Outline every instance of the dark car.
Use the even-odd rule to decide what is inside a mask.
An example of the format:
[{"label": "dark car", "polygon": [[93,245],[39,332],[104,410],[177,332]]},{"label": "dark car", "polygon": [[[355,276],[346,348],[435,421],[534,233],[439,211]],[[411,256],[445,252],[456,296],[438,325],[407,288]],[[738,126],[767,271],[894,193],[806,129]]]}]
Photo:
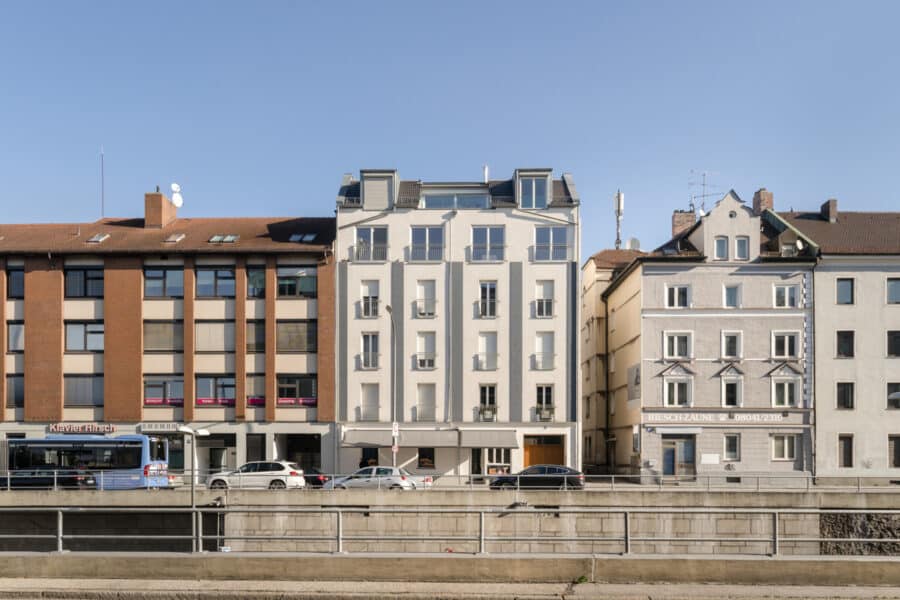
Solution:
[{"label": "dark car", "polygon": [[320,470],[316,468],[309,468],[304,470],[305,478],[308,486],[312,488],[320,488],[331,479],[331,476],[325,474]]},{"label": "dark car", "polygon": [[21,470],[11,471],[3,483],[7,483],[9,488],[17,489],[21,488],[44,489],[96,489],[96,483],[95,476],[91,473],[77,469],[30,468]]},{"label": "dark car", "polygon": [[516,474],[503,475],[493,478],[490,484],[491,489],[584,489],[584,475],[580,472],[565,466],[553,465],[533,465]]}]

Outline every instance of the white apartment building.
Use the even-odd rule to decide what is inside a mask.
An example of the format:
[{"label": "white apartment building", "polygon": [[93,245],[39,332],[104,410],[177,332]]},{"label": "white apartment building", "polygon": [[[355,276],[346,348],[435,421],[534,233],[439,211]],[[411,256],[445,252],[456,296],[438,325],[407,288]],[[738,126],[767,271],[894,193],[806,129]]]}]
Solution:
[{"label": "white apartment building", "polygon": [[510,179],[475,182],[429,182],[402,180],[395,170],[361,170],[359,180],[345,175],[337,202],[336,274],[336,409],[339,432],[335,463],[345,472],[366,464],[391,464],[393,441],[397,440],[397,464],[417,474],[462,475],[515,471],[532,464],[552,463],[580,467],[578,403],[580,395],[577,325],[579,321],[579,197],[569,174],[554,180],[551,169],[517,169]]},{"label": "white apartment building", "polygon": [[857,477],[891,479],[900,478],[900,213],[838,212],[837,200],[829,200],[816,212],[797,212],[779,213],[780,218],[817,243],[819,259],[815,270],[816,384],[816,474],[820,477]]}]

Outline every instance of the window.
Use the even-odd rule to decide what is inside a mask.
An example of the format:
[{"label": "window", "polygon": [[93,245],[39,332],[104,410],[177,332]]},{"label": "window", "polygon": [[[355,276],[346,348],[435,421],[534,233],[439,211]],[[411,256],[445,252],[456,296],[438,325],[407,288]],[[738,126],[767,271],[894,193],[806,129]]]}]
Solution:
[{"label": "window", "polygon": [[720,236],[715,238],[714,243],[714,260],[728,260],[728,238]]},{"label": "window", "polygon": [[[536,413],[538,420],[545,421],[550,421],[554,419],[553,385],[537,385],[536,390]],[[589,418],[586,414],[585,418]],[[587,398],[585,403],[587,405]]]},{"label": "window", "polygon": [[195,321],[195,351],[199,353],[208,352],[234,352],[235,348],[235,325],[234,321]]},{"label": "window", "polygon": [[666,379],[664,383],[665,395],[665,406],[689,406],[691,402],[690,396],[691,390],[690,379]]},{"label": "window", "polygon": [[855,337],[854,331],[836,331],[836,356],[839,358],[850,358],[854,357],[855,351],[854,337]]},{"label": "window", "polygon": [[547,207],[547,177],[522,177],[519,179],[520,203],[520,207],[527,209],[542,209]]},{"label": "window", "polygon": [[24,375],[7,375],[6,378],[7,408],[24,408]]},{"label": "window", "polygon": [[798,299],[799,295],[798,290],[798,286],[794,285],[775,285],[774,290],[775,299],[774,301],[775,307],[787,307],[794,308],[798,307]]},{"label": "window", "polygon": [[443,230],[442,226],[415,226],[411,228],[411,243],[410,260],[415,261],[440,261],[443,257]]},{"label": "window", "polygon": [[276,347],[278,353],[298,352],[305,353],[317,352],[317,320],[306,320],[304,321],[276,321]]},{"label": "window", "polygon": [[478,340],[478,354],[476,358],[476,370],[488,371],[497,369],[498,359],[497,332],[480,332]]},{"label": "window", "polygon": [[144,406],[183,406],[184,393],[183,390],[183,375],[144,375]]},{"label": "window", "polygon": [[774,358],[787,359],[794,359],[798,358],[798,334],[785,332],[773,332],[773,349],[772,353]]},{"label": "window", "polygon": [[418,280],[417,285],[416,314],[417,318],[433,318],[436,314],[436,293],[434,280]]},{"label": "window", "polygon": [[421,332],[417,334],[416,351],[416,368],[420,370],[431,370],[435,368],[436,348],[436,343],[435,332]]},{"label": "window", "polygon": [[436,420],[436,385],[432,383],[426,384],[417,384],[417,399],[415,420],[419,421],[432,422]]},{"label": "window", "polygon": [[772,459],[778,461],[791,461],[796,459],[796,435],[790,434],[771,435],[772,443]]},{"label": "window", "polygon": [[7,299],[20,299],[24,298],[24,270],[11,268],[7,270]]},{"label": "window", "polygon": [[183,268],[178,268],[146,267],[144,270],[144,298],[181,298],[184,296],[183,273]]},{"label": "window", "polygon": [[361,282],[361,314],[362,318],[376,318],[379,313],[379,282],[376,280],[365,280]]},{"label": "window", "polygon": [[264,374],[247,374],[245,380],[246,398],[247,406],[264,406],[266,397],[266,383]]},{"label": "window", "polygon": [[511,469],[511,450],[508,448],[485,448],[486,462],[486,473],[490,475],[504,473],[509,473]]},{"label": "window", "polygon": [[726,434],[724,437],[724,460],[734,462],[740,461],[740,434]]},{"label": "window", "polygon": [[64,402],[65,406],[76,407],[83,406],[81,407],[103,406],[104,396],[103,390],[104,382],[102,375],[64,375]]},{"label": "window", "polygon": [[730,332],[726,331],[722,333],[722,358],[727,359],[738,359],[741,355],[741,332]]},{"label": "window", "polygon": [[836,303],[843,305],[851,305],[855,303],[855,298],[854,279],[850,278],[838,278],[836,281]]},{"label": "window", "polygon": [[671,286],[667,288],[667,299],[666,306],[670,308],[685,308],[689,306],[689,286]]},{"label": "window", "polygon": [[362,333],[362,343],[361,366],[364,369],[377,369],[379,364],[379,333]]},{"label": "window", "polygon": [[442,209],[446,210],[457,209],[486,209],[491,207],[490,195],[486,194],[451,194],[425,194],[420,201],[419,208],[432,209]]},{"label": "window", "polygon": [[480,385],[479,390],[480,394],[479,399],[479,411],[481,420],[486,421],[494,421],[496,418],[496,386],[492,384],[488,385]]},{"label": "window", "polygon": [[261,353],[265,352],[265,343],[266,339],[265,332],[265,321],[261,320],[252,320],[246,322],[246,353]]},{"label": "window", "polygon": [[25,340],[25,333],[24,322],[20,321],[7,321],[7,353],[17,353],[24,352]]},{"label": "window", "polygon": [[725,407],[737,407],[741,406],[742,400],[742,389],[741,380],[738,378],[730,378],[722,380],[722,405]]},{"label": "window", "polygon": [[317,405],[317,379],[316,375],[277,375],[277,406],[300,406],[313,407]]},{"label": "window", "polygon": [[145,353],[158,352],[183,352],[183,323],[180,319],[175,321],[144,321],[143,326],[143,340],[144,346],[143,350]]},{"label": "window", "polygon": [[900,409],[900,382],[889,382],[887,385],[887,409]]},{"label": "window", "polygon": [[417,467],[419,469],[435,469],[435,448],[418,448],[417,456],[418,454]]},{"label": "window", "polygon": [[838,410],[850,410],[854,409],[855,384],[852,382],[838,382],[836,385],[836,395],[837,399],[836,404]]},{"label": "window", "polygon": [[505,237],[504,226],[476,226],[472,228],[472,261],[504,261]]},{"label": "window", "polygon": [[234,268],[198,268],[196,271],[196,296],[199,298],[208,298],[212,297],[231,298],[235,297],[235,285]]},{"label": "window", "polygon": [[839,468],[853,468],[853,436],[849,434],[842,434],[838,436],[838,452]]},{"label": "window", "polygon": [[591,411],[591,400],[590,396],[585,396],[583,400],[583,405],[584,419],[590,419]]},{"label": "window", "polygon": [[265,287],[266,279],[264,267],[248,266],[247,271],[247,297],[249,298],[260,299],[265,298]]},{"label": "window", "polygon": [[735,242],[735,259],[743,261],[749,260],[749,238],[746,236],[737,236]]},{"label": "window", "polygon": [[384,226],[376,227],[358,227],[356,230],[357,237],[356,238],[357,244],[355,250],[355,261],[383,261],[387,260],[388,241],[388,228]]},{"label": "window", "polygon": [[554,368],[555,356],[555,347],[554,332],[538,332],[535,336],[534,370],[551,370]]},{"label": "window", "polygon": [[887,353],[889,357],[900,357],[900,331],[887,331]]},{"label": "window", "polygon": [[103,352],[104,348],[104,324],[101,322],[65,322],[66,352]]},{"label": "window", "polygon": [[375,421],[379,420],[379,387],[377,383],[366,383],[361,384],[360,401],[360,421]]},{"label": "window", "polygon": [[497,281],[482,281],[480,284],[479,318],[495,318],[497,315]]},{"label": "window", "polygon": [[666,359],[689,359],[691,350],[690,345],[690,333],[671,333],[667,332],[664,334],[665,342],[664,355]]},{"label": "window", "polygon": [[561,261],[568,260],[569,256],[568,247],[568,231],[566,226],[539,226],[535,228],[535,240],[534,261]]},{"label": "window", "polygon": [[102,268],[74,268],[65,270],[65,298],[103,298],[104,294],[104,274]]},{"label": "window", "polygon": [[196,375],[196,402],[197,406],[212,405],[233,406],[235,398],[235,378],[230,374],[225,375]]},{"label": "window", "polygon": [[887,304],[900,304],[900,278],[887,278]]},{"label": "window", "polygon": [[726,308],[739,308],[741,304],[741,287],[738,285],[727,285],[724,289],[724,304]]},{"label": "window", "polygon": [[890,435],[888,439],[888,454],[889,452],[888,463],[891,468],[900,468],[900,435]]},{"label": "window", "polygon": [[315,266],[308,266],[304,267],[278,267],[276,271],[277,277],[278,297],[288,297],[315,298],[317,295],[317,270]]},{"label": "window", "polygon": [[794,407],[797,403],[797,388],[798,384],[797,380],[792,379],[788,380],[777,380],[773,381],[773,407]]},{"label": "window", "polygon": [[549,318],[553,316],[554,281],[550,280],[545,280],[536,282],[535,316],[538,318]]}]

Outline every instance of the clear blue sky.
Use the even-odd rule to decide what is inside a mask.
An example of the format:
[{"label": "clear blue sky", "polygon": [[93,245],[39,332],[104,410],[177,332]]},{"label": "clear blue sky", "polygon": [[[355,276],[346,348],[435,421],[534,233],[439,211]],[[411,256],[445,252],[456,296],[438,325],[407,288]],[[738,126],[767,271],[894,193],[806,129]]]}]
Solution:
[{"label": "clear blue sky", "polygon": [[107,216],[140,216],[144,192],[177,180],[184,189],[183,216],[331,215],[341,175],[368,167],[396,167],[406,179],[478,180],[485,162],[494,177],[508,176],[516,166],[548,166],[572,173],[583,199],[584,253],[613,244],[612,196],[618,187],[626,193],[625,236],[638,236],[645,248],[665,241],[673,208],[687,208],[691,170],[711,171],[710,181],[724,191],[733,187],[746,202],[761,185],[773,190],[777,208],[813,209],[830,196],[839,198],[841,209],[900,210],[895,176],[900,166],[900,3],[802,2],[176,2],[20,2],[0,3],[0,222],[90,221],[99,217],[99,147],[105,147]]}]

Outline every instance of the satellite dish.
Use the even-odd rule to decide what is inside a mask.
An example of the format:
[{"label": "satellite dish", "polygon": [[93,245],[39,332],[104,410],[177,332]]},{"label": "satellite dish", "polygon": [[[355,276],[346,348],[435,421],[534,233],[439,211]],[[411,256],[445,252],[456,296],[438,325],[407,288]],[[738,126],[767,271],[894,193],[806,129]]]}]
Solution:
[{"label": "satellite dish", "polygon": [[181,194],[181,186],[176,183],[171,183],[172,199],[172,204],[177,208],[183,207],[183,198]]},{"label": "satellite dish", "polygon": [[174,193],[180,193],[181,189],[180,185],[176,183],[172,183],[171,186],[171,191]]},{"label": "satellite dish", "polygon": [[706,213],[702,208],[698,210],[699,214],[699,215],[701,218],[706,216]]}]

